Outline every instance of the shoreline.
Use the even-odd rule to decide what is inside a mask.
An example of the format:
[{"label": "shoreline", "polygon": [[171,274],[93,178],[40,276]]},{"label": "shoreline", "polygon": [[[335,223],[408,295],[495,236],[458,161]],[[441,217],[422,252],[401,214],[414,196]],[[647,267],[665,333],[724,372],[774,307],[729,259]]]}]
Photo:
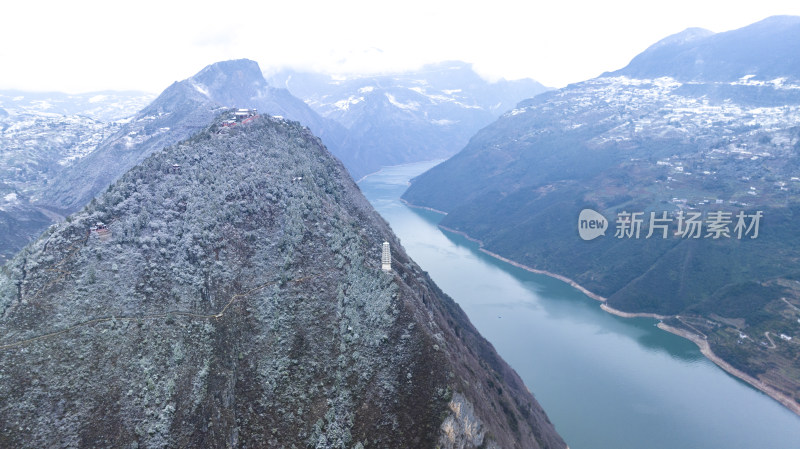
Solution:
[{"label": "shoreline", "polygon": [[[706,340],[699,336],[683,330],[658,322],[657,327],[662,330],[686,339],[696,344],[705,357],[727,373],[747,383],[776,401],[800,417],[800,405],[795,400],[762,381],[737,369],[715,354]],[[625,318],[650,318],[662,320],[670,317],[651,313],[631,313],[618,310],[606,304],[607,298],[590,291],[573,280],[565,276],[547,271],[533,268],[507,258],[483,248],[483,242],[470,236],[465,232],[438,225],[442,229],[462,236],[479,245],[479,250],[492,257],[527,271],[548,276],[562,281],[577,289],[591,298],[601,302],[600,308],[608,313]],[[410,204],[406,201],[401,199],[408,206],[434,211],[446,215],[446,213],[430,208]]]},{"label": "shoreline", "polygon": [[658,328],[689,340],[696,344],[704,356],[729,374],[749,384],[778,402],[785,407],[796,414],[800,416],[800,404],[776,389],[764,382],[750,375],[745,373],[734,367],[718,356],[712,351],[708,342],[699,336],[688,331],[670,326],[663,323],[657,323]]},{"label": "shoreline", "polygon": [[[402,198],[399,198],[400,201],[407,206],[413,208],[425,210],[437,213],[445,216],[449,213],[429,207],[415,205]],[[460,233],[459,231],[451,230],[440,225],[436,225],[452,232],[459,233],[463,235],[469,239],[477,242],[477,240],[472,239],[464,233]]]},{"label": "shoreline", "polygon": [[381,167],[381,168],[374,172],[366,174],[357,180],[355,180],[355,183],[358,184],[367,178],[374,175],[381,173],[386,167]]},{"label": "shoreline", "polygon": [[626,312],[613,308],[605,303],[600,306],[606,312],[620,317],[627,318],[650,318],[660,320],[664,320],[670,317],[653,313],[634,313]]},{"label": "shoreline", "polygon": [[[589,297],[600,302],[604,305],[607,299],[587,289],[573,280],[565,276],[547,271],[533,268],[510,259],[488,250],[483,247],[483,242],[470,236],[464,232],[460,231],[441,225],[439,227],[449,232],[460,235],[473,242],[479,244],[479,250],[484,253],[492,257],[527,271],[548,276],[559,280],[566,283],[580,291]],[[610,307],[606,306],[609,313],[620,314],[625,314],[625,312],[618,311]],[[626,314],[630,317],[636,314]]]}]

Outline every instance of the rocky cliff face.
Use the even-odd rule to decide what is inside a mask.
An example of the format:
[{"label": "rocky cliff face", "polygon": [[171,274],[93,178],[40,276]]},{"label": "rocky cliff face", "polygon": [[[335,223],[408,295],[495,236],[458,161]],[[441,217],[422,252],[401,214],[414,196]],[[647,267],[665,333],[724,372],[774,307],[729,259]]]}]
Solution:
[{"label": "rocky cliff face", "polygon": [[[0,271],[0,415],[0,447],[418,447],[566,447],[543,411],[515,373],[481,337],[458,306],[407,256],[387,225],[369,205],[345,170],[306,129],[293,122],[261,117],[250,123],[223,129],[218,122],[190,139],[148,157],[67,222],[52,227]],[[381,242],[392,244],[393,272],[380,270]]]}]

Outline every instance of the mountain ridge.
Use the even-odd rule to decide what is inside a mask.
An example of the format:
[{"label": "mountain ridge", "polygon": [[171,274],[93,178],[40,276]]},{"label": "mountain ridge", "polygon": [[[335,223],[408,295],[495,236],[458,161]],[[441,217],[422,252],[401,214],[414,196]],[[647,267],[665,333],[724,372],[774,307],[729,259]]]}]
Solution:
[{"label": "mountain ridge", "polygon": [[289,95],[287,91],[267,86],[257,62],[245,59],[217,62],[206,67],[192,77],[182,81],[176,81],[166,89],[150,104],[144,108],[120,131],[98,147],[93,153],[62,172],[47,188],[38,202],[44,206],[69,212],[81,207],[118,176],[153,152],[187,137],[195,131],[205,127],[223,108],[240,107],[260,108],[261,112],[300,120],[323,138],[335,153],[339,139],[337,127],[320,118],[301,101]]},{"label": "mountain ridge", "polygon": [[66,116],[77,115],[107,122],[124,119],[148,104],[156,96],[149,93],[137,91],[97,91],[78,94],[69,94],[61,92],[33,92],[14,89],[0,90],[0,106],[8,109],[14,112],[41,113],[57,114]]},{"label": "mountain ridge", "polygon": [[[0,390],[6,399],[0,406],[0,444],[10,447],[61,445],[128,447],[252,447],[300,445],[316,447],[567,447],[521,380],[475,330],[457,304],[445,295],[407,255],[385,221],[373,210],[341,164],[331,156],[319,140],[296,122],[260,116],[244,126],[224,127],[221,120],[187,140],[150,155],[69,221],[54,226],[0,270]],[[381,242],[392,243],[392,274],[380,270]]]},{"label": "mountain ridge", "polygon": [[[623,75],[635,78],[653,78],[661,76],[669,76],[680,81],[723,82],[733,82],[747,75],[752,75],[765,82],[782,76],[797,82],[800,69],[800,59],[794,50],[800,43],[800,16],[773,16],[736,30],[709,34],[690,29],[666,38],[638,55],[624,68],[603,74],[607,76]],[[691,39],[680,39],[688,32]]]},{"label": "mountain ridge", "polygon": [[[151,153],[185,138],[208,125],[223,108],[234,107],[258,108],[261,112],[299,120],[323,137],[331,150],[338,152],[346,131],[334,122],[321,117],[286,90],[271,87],[266,83],[256,62],[243,59],[211,64],[193,77],[173,83],[154,99],[127,118],[108,122],[81,116],[59,116],[49,111],[63,110],[91,115],[98,111],[100,115],[122,110],[128,111],[143,98],[135,95],[128,101],[122,101],[132,94],[107,92],[75,95],[63,94],[57,95],[0,91],[0,102],[13,106],[12,115],[2,118],[0,125],[9,147],[1,155],[4,169],[8,170],[10,182],[0,185],[0,200],[11,194],[14,201],[0,202],[0,228],[5,230],[0,237],[0,259],[4,261],[42,231],[48,224],[81,208],[119,176]],[[82,130],[76,122],[85,123]],[[35,151],[27,150],[30,144]]]},{"label": "mountain ridge", "polygon": [[[480,106],[472,102],[479,100],[472,93],[468,104],[457,105],[460,88],[452,90],[436,116],[427,117],[428,111],[416,112],[402,107],[434,101],[423,93],[401,88],[379,93],[369,108],[358,112],[353,120],[364,125],[350,131],[333,119],[322,116],[286,89],[269,85],[257,62],[245,58],[210,64],[186,80],[174,82],[152,101],[130,117],[107,123],[82,142],[67,147],[75,134],[84,135],[85,131],[72,130],[70,121],[84,120],[92,130],[98,126],[91,119],[49,118],[52,124],[42,125],[38,119],[10,120],[20,125],[0,125],[4,128],[22,125],[29,127],[26,145],[35,142],[38,149],[36,158],[10,165],[12,185],[0,188],[3,198],[14,193],[15,201],[0,203],[0,227],[6,230],[0,240],[0,256],[5,261],[56,217],[69,215],[83,206],[125,171],[153,152],[187,137],[208,124],[222,109],[231,107],[254,108],[264,113],[300,121],[323,139],[330,150],[343,161],[353,175],[359,177],[387,165],[439,157],[457,148],[459,138],[465,142],[469,133],[492,120],[488,109],[504,107],[503,96],[495,97],[494,91],[486,91]],[[22,114],[47,115],[60,109],[106,117],[144,98],[131,93],[100,92],[76,95],[63,94],[53,95],[0,90],[0,103],[13,105],[13,118]],[[484,84],[466,63],[444,63],[433,66],[437,83],[447,82],[454,72],[471,83]],[[507,86],[541,89],[534,81],[509,83],[500,80],[497,92],[516,89]],[[47,126],[47,142],[35,127]],[[12,139],[20,139],[23,134],[14,130]],[[9,156],[15,160],[20,157],[13,150]],[[463,107],[467,108],[467,116],[457,111]],[[487,104],[496,98],[498,103]]]}]

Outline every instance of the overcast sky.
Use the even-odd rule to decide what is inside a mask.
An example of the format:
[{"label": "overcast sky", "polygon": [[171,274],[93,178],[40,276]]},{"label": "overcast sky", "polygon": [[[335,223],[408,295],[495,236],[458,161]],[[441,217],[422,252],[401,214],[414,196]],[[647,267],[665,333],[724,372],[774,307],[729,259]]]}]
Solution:
[{"label": "overcast sky", "polygon": [[176,80],[185,79],[212,62],[243,57],[258,61],[264,71],[281,66],[322,70],[331,73],[360,73],[415,68],[424,63],[459,59],[470,63],[486,79],[530,77],[557,88],[625,66],[634,56],[658,40],[689,27],[702,27],[717,32],[735,29],[777,14],[800,15],[800,1],[764,0],[728,1],[676,0],[651,2],[641,0],[577,1],[564,0],[547,2],[493,0],[473,4],[468,1],[407,0],[389,3],[374,1],[188,1],[62,1],[8,2],[0,8],[0,88],[81,92],[109,89],[132,89],[158,93]]}]

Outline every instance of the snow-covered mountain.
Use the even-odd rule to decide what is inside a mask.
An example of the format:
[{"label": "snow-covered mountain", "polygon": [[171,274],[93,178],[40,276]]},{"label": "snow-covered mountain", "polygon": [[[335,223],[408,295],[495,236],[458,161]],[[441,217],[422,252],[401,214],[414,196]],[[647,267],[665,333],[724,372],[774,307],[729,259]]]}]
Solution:
[{"label": "snow-covered mountain", "polygon": [[[497,448],[562,449],[568,447],[522,380],[481,336],[458,305],[443,293],[405,252],[388,225],[369,204],[344,168],[308,130],[295,122],[261,116],[230,128],[221,119],[179,144],[153,154],[119,178],[84,209],[51,229],[0,269],[0,445],[4,448],[81,447],[146,448],[277,448],[286,447],[368,448]],[[381,243],[391,244],[391,273],[381,270]]]},{"label": "snow-covered mountain", "polygon": [[344,138],[345,130],[334,121],[322,117],[300,99],[293,95],[285,88],[271,86],[264,77],[257,62],[245,59],[222,61],[208,66],[192,77],[182,83],[193,88],[210,100],[222,106],[245,108],[257,108],[260,112],[295,120],[308,127],[336,154],[340,143]]},{"label": "snow-covered mountain", "polygon": [[[428,66],[416,72],[355,78],[345,82],[320,74],[285,72],[273,76],[270,86],[256,62],[244,59],[213,63],[186,80],[175,82],[145,107],[151,95],[134,92],[96,92],[87,94],[35,93],[0,90],[0,172],[6,174],[0,187],[0,229],[4,230],[0,243],[2,257],[11,255],[54,220],[80,209],[117,177],[155,151],[178,142],[202,128],[225,108],[257,108],[259,112],[298,121],[311,129],[357,178],[382,166],[449,156],[464,144],[471,135],[522,99],[546,90],[533,80],[487,82],[478,76],[467,63],[445,63]],[[299,93],[306,102],[292,95],[287,87]]]},{"label": "snow-covered mountain", "polygon": [[77,95],[52,92],[47,93],[12,91],[0,91],[0,182],[0,263],[23,246],[29,239],[39,234],[44,227],[62,218],[59,212],[32,204],[37,197],[58,174],[94,151],[101,142],[124,126],[126,119],[134,114],[152,99],[152,95],[136,92],[99,92]]},{"label": "snow-covered mountain", "polygon": [[213,118],[226,108],[257,108],[259,112],[299,121],[320,137],[335,154],[342,131],[336,123],[322,118],[301,101],[282,89],[271,87],[267,84],[257,63],[251,60],[241,59],[211,64],[192,77],[172,84],[150,104],[138,113],[116,133],[107,139],[92,153],[59,174],[38,201],[42,204],[67,211],[76,211],[119,176],[153,152],[184,139],[210,123]]},{"label": "snow-covered mountain", "polygon": [[131,116],[148,104],[155,98],[154,94],[135,91],[104,91],[76,94],[70,94],[59,92],[31,92],[15,90],[0,90],[0,107],[11,113],[46,113],[64,116],[71,116],[75,115],[88,117],[105,122],[109,122],[126,118]]},{"label": "snow-covered mountain", "polygon": [[419,70],[392,74],[350,77],[343,79],[322,74],[285,70],[269,77],[272,84],[285,87],[295,95],[303,99],[322,116],[336,121],[348,129],[348,134],[341,153],[337,153],[356,179],[383,166],[447,157],[453,154],[466,144],[470,136],[524,99],[535,95],[548,89],[532,79],[510,81],[502,80],[492,83],[481,78],[470,65],[462,62],[445,62],[425,66]]},{"label": "snow-covered mountain", "polygon": [[[4,257],[12,255],[54,220],[80,209],[119,176],[152,153],[186,138],[207,125],[225,108],[256,108],[261,112],[299,121],[323,138],[328,148],[336,152],[345,132],[343,128],[333,121],[321,117],[300,99],[294,97],[285,89],[272,87],[267,84],[256,62],[248,60],[233,60],[210,65],[191,78],[174,83],[144,108],[137,111],[124,110],[131,115],[127,118],[110,122],[88,117],[92,111],[103,116],[125,104],[131,107],[139,107],[137,101],[121,102],[122,94],[116,95],[109,93],[86,96],[83,103],[66,94],[42,96],[23,94],[5,97],[8,115],[0,118],[0,172],[9,174],[0,185],[0,229],[5,230],[0,237],[0,253]],[[58,108],[85,114],[65,116],[50,111]]]},{"label": "snow-covered mountain", "polygon": [[[111,135],[154,98],[153,95],[137,92],[99,92],[83,94],[68,94],[56,92],[42,92],[0,91],[0,172],[5,175],[0,179],[0,190],[15,190],[17,196],[28,196],[40,190],[59,171],[92,152],[107,136]],[[0,202],[0,209],[10,204]]]},{"label": "snow-covered mountain", "polygon": [[783,77],[796,81],[800,80],[800,16],[774,16],[739,29],[718,33],[696,28],[691,28],[661,40],[638,55],[625,67],[612,73],[637,78],[651,78],[669,76],[680,81],[711,82],[733,82],[748,74],[762,81]]}]

